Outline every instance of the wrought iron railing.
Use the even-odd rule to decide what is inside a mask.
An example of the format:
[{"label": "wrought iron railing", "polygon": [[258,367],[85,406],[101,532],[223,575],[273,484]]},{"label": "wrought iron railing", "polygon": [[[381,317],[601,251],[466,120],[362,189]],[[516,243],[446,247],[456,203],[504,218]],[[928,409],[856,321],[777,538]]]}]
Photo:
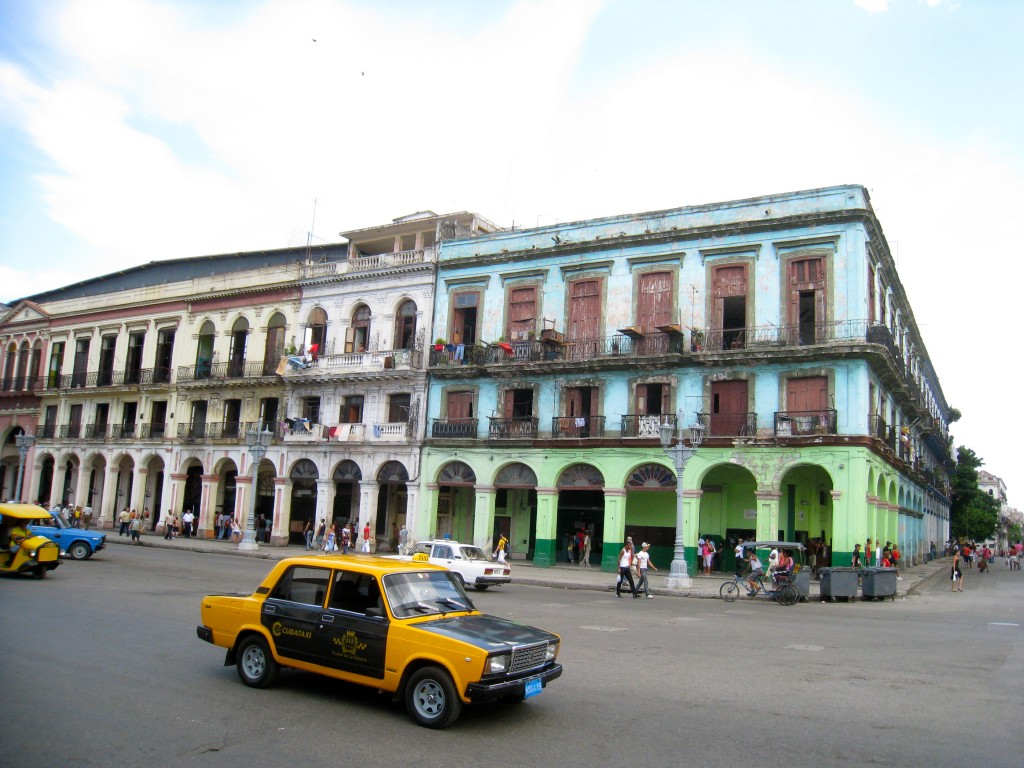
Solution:
[{"label": "wrought iron railing", "polygon": [[715,413],[697,413],[697,421],[704,429],[704,437],[725,437],[752,436],[756,434],[757,426],[757,412]]},{"label": "wrought iron railing", "polygon": [[504,439],[523,439],[536,438],[538,433],[538,417],[499,418],[489,417],[489,438]]},{"label": "wrought iron railing", "polygon": [[141,426],[140,439],[164,439],[166,436],[167,423],[143,423]]},{"label": "wrought iron railing", "polygon": [[837,411],[833,409],[824,409],[819,411],[787,411],[775,413],[774,423],[775,435],[781,437],[826,434],[836,434]]},{"label": "wrought iron railing", "polygon": [[113,440],[126,440],[135,439],[138,428],[136,423],[127,424],[111,425],[110,430],[110,438]]},{"label": "wrought iron railing", "polygon": [[43,384],[44,382],[43,378],[37,375],[23,376],[4,377],[0,383],[0,392],[13,392],[17,393],[38,391],[44,388]]},{"label": "wrought iron railing", "polygon": [[37,426],[36,434],[37,439],[53,439],[57,436],[58,428],[56,424],[41,424]]},{"label": "wrought iron railing", "polygon": [[599,438],[604,436],[605,416],[581,416],[579,417],[553,417],[552,422],[552,439],[576,439]]},{"label": "wrought iron railing", "polygon": [[76,439],[80,438],[82,430],[82,425],[79,423],[73,424],[60,425],[58,434],[61,439]]},{"label": "wrought iron railing", "polygon": [[188,424],[177,424],[177,435],[178,439],[188,442],[202,440],[206,438],[207,432],[207,426],[205,422],[202,423]]},{"label": "wrought iron railing", "polygon": [[243,423],[236,421],[226,421],[208,423],[206,436],[208,439],[225,440],[237,440],[244,436]]},{"label": "wrought iron railing", "polygon": [[265,369],[263,361],[232,361],[227,363],[201,363],[191,366],[178,366],[177,371],[177,379],[179,383],[199,381],[215,380],[260,378],[274,374],[276,367],[268,373]]},{"label": "wrought iron railing", "polygon": [[83,440],[102,441],[106,439],[108,432],[108,425],[104,423],[92,423],[84,425],[84,429]]},{"label": "wrought iron railing", "polygon": [[622,416],[621,423],[621,437],[628,438],[660,439],[660,428],[662,424],[668,424],[675,428],[677,420],[676,414],[656,414],[627,414]]},{"label": "wrought iron railing", "polygon": [[440,418],[431,420],[430,434],[431,438],[477,438],[478,419],[474,418],[445,419]]},{"label": "wrought iron railing", "polygon": [[[59,375],[51,374],[45,379],[45,388],[51,390],[113,387],[120,386],[141,386],[171,382],[171,369],[163,367],[151,369],[106,370],[71,373]],[[42,389],[43,380],[41,378],[37,386]]]}]

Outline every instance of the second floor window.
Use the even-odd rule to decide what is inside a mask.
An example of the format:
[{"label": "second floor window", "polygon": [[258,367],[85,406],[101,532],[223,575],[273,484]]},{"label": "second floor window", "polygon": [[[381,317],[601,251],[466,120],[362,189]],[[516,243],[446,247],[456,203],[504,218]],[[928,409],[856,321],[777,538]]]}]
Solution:
[{"label": "second floor window", "polygon": [[302,417],[309,420],[312,423],[320,423],[320,397],[307,397],[302,399]]},{"label": "second floor window", "polygon": [[339,422],[345,424],[355,424],[362,423],[364,398],[361,396],[346,396],[342,405]]}]

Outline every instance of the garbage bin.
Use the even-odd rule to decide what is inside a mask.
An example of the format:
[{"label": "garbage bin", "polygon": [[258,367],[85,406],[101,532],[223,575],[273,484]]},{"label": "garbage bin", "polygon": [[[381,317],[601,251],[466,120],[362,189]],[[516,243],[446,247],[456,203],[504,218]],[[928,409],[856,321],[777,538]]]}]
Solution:
[{"label": "garbage bin", "polygon": [[808,598],[810,586],[811,572],[810,567],[804,567],[797,571],[793,578],[792,582],[796,589],[800,600],[806,602]]},{"label": "garbage bin", "polygon": [[844,598],[851,602],[855,599],[858,587],[858,575],[859,569],[850,567],[831,567],[818,569],[821,576],[820,587],[821,600],[833,600],[837,598]]},{"label": "garbage bin", "polygon": [[862,575],[862,596],[864,600],[883,599],[887,596],[894,600],[897,589],[897,569],[882,567],[870,567],[864,569]]}]

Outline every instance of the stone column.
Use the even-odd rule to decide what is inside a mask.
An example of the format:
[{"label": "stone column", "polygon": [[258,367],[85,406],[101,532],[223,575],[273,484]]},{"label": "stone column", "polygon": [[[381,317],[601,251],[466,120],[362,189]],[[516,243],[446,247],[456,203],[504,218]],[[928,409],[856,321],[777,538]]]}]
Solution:
[{"label": "stone column", "polygon": [[683,493],[684,505],[684,528],[683,535],[685,558],[688,564],[693,563],[695,568],[694,573],[701,573],[703,566],[702,556],[697,549],[697,540],[700,534],[699,526],[700,518],[700,507],[703,491],[699,489],[684,489]]},{"label": "stone column", "polygon": [[360,483],[360,494],[359,517],[357,522],[359,539],[357,546],[360,552],[363,546],[363,531],[365,524],[369,521],[371,530],[370,543],[370,553],[376,550],[375,544],[376,514],[380,489],[379,484],[375,481],[363,479]]},{"label": "stone column", "polygon": [[415,516],[411,524],[407,525],[409,532],[409,547],[419,541],[428,540],[436,533],[437,523],[437,510],[439,494],[439,486],[434,483],[427,483],[423,504],[424,514]]},{"label": "stone column", "polygon": [[288,544],[288,528],[291,515],[292,489],[293,484],[290,478],[277,476],[274,481],[274,494],[273,498],[271,538],[270,543],[276,546],[282,546]]},{"label": "stone column", "polygon": [[625,540],[626,490],[622,488],[604,488],[604,505],[603,526],[602,557],[600,567],[602,571],[613,573],[618,572],[618,555]]},{"label": "stone column", "polygon": [[[148,474],[148,468],[136,466],[133,471],[133,478],[132,485],[133,495],[132,508],[137,510],[141,516],[147,506],[146,497]],[[147,530],[152,521],[152,517],[148,520],[143,517],[143,525]]]},{"label": "stone column", "polygon": [[200,510],[197,520],[197,537],[207,539],[213,539],[213,520],[215,513],[212,500],[214,494],[215,484],[218,480],[218,475],[201,475],[202,486]]},{"label": "stone column", "polygon": [[557,509],[559,492],[557,488],[545,488],[537,487],[537,528],[535,534],[534,566],[545,567],[553,566],[557,560]]},{"label": "stone column", "polygon": [[496,490],[493,486],[479,485],[475,485],[475,501],[473,535],[473,544],[479,547],[487,553],[491,553],[496,542],[494,536],[495,506]]},{"label": "stone column", "polygon": [[778,533],[781,493],[776,490],[756,490],[755,495],[757,509],[756,532],[756,540],[763,541],[771,541],[776,540]]}]

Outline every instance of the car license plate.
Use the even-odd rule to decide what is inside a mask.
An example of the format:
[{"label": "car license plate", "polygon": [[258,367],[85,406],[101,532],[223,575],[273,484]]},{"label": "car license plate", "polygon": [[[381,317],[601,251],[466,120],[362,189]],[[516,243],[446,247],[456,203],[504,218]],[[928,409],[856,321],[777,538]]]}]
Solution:
[{"label": "car license plate", "polygon": [[537,695],[543,690],[543,685],[540,678],[533,678],[526,681],[525,683],[524,696],[527,698]]}]

